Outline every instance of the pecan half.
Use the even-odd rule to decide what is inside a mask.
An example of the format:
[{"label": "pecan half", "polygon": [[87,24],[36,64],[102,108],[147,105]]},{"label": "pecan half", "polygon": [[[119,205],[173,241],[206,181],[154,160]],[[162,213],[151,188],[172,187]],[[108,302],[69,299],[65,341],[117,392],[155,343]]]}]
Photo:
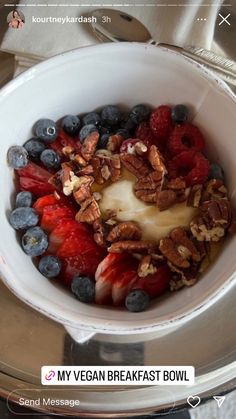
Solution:
[{"label": "pecan half", "polygon": [[203,185],[197,184],[195,185],[193,185],[190,190],[189,193],[187,200],[187,206],[192,206],[190,207],[198,208],[200,205],[202,197]]},{"label": "pecan half", "polygon": [[107,146],[107,150],[114,152],[119,150],[121,145],[124,140],[124,139],[121,135],[117,134],[115,135],[111,135],[108,140]]},{"label": "pecan half", "polygon": [[165,210],[169,208],[174,205],[177,201],[177,197],[175,191],[173,190],[164,190],[162,191],[158,191],[156,195],[156,201],[158,209],[161,211]]},{"label": "pecan half", "polygon": [[189,261],[181,255],[176,247],[175,243],[168,237],[161,239],[160,242],[159,246],[160,250],[167,259],[175,265],[182,268],[188,268],[190,265]]},{"label": "pecan half", "polygon": [[151,250],[155,253],[156,245],[154,242],[145,241],[125,240],[127,241],[119,241],[112,244],[108,249],[109,252],[114,253],[121,253],[124,251],[128,251],[134,253],[145,253]]},{"label": "pecan half", "polygon": [[138,276],[141,277],[145,277],[149,275],[150,273],[151,275],[154,274],[157,270],[157,268],[151,263],[152,259],[150,255],[147,255],[143,256],[139,264],[138,271]]},{"label": "pecan half", "polygon": [[193,264],[190,268],[182,270],[178,268],[174,265],[169,262],[168,261],[168,265],[173,273],[174,273],[170,282],[170,291],[176,291],[185,286],[193,286],[197,281],[199,277],[198,264]]},{"label": "pecan half", "polygon": [[189,259],[192,259],[194,261],[200,261],[201,258],[199,253],[193,242],[187,235],[184,229],[178,227],[171,232],[169,237],[164,237],[166,238],[161,239],[159,246],[160,250],[167,259],[170,262],[174,265],[181,268],[189,268],[190,264]]},{"label": "pecan half", "polygon": [[96,220],[100,218],[101,214],[99,207],[94,197],[90,197],[83,202],[80,209],[77,213],[75,219],[79,222],[86,222],[89,224],[93,224]]},{"label": "pecan half", "polygon": [[221,180],[217,179],[213,179],[208,182],[207,183],[204,191],[203,194],[202,200],[205,201],[222,199],[223,198],[227,198],[228,194],[227,190],[225,186]]},{"label": "pecan half", "polygon": [[113,242],[125,240],[140,240],[142,234],[140,228],[135,223],[131,221],[126,221],[128,222],[123,222],[117,225],[112,229],[107,237],[108,242]]},{"label": "pecan half", "polygon": [[156,202],[157,191],[161,188],[162,182],[162,174],[159,172],[152,172],[145,177],[138,179],[135,184],[134,188],[136,197],[140,199],[145,202],[152,203]]},{"label": "pecan half", "polygon": [[81,205],[85,200],[91,197],[91,186],[94,180],[91,176],[81,176],[80,178],[76,178],[78,179],[74,186],[73,191],[73,195],[76,202]]},{"label": "pecan half", "polygon": [[100,218],[96,220],[95,220],[93,224],[94,234],[94,240],[96,243],[102,247],[104,247],[107,245],[105,237],[106,235],[106,229]]},{"label": "pecan half", "polygon": [[187,258],[191,257],[193,261],[199,262],[201,258],[198,250],[193,242],[187,235],[184,229],[180,227],[178,227],[173,230],[172,230],[170,234],[170,238],[176,243],[179,252],[183,257]]},{"label": "pecan half", "polygon": [[67,163],[62,163],[61,176],[61,181],[64,195],[68,196],[71,195],[74,190],[79,188],[80,186],[84,181],[84,179],[75,175],[71,168],[71,165]]},{"label": "pecan half", "polygon": [[89,134],[83,142],[81,149],[81,155],[87,162],[90,161],[96,150],[96,148],[99,138],[99,133],[97,132],[91,132],[93,133]]},{"label": "pecan half", "polygon": [[96,183],[98,184],[102,184],[106,182],[107,180],[111,180],[113,182],[118,181],[121,176],[121,166],[120,159],[119,155],[115,154],[111,156],[103,155],[104,154],[98,155],[94,156],[91,160],[91,164],[93,168],[93,175]]},{"label": "pecan half", "polygon": [[141,178],[147,176],[150,172],[150,170],[148,166],[144,161],[143,159],[132,154],[124,153],[125,154],[121,154],[121,160],[126,169],[136,176],[137,178]]},{"label": "pecan half", "polygon": [[201,208],[200,215],[194,218],[190,224],[190,228],[193,235],[197,240],[202,241],[218,241],[225,235],[226,231],[230,225],[232,220],[232,211],[231,206],[229,201],[225,199],[218,200],[205,202]]},{"label": "pecan half", "polygon": [[176,195],[176,199],[174,203],[184,202],[186,199],[186,183],[182,177],[177,177],[179,178],[172,179],[167,182],[164,189],[170,190],[174,191]]},{"label": "pecan half", "polygon": [[164,163],[163,158],[160,152],[156,146],[155,145],[151,145],[148,155],[148,158],[150,163],[154,170],[162,173],[163,175],[167,174],[167,170]]}]

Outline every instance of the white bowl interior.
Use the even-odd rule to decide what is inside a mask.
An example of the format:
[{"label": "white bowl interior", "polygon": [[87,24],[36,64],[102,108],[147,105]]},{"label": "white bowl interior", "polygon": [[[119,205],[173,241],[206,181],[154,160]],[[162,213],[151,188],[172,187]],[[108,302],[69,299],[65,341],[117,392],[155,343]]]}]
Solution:
[{"label": "white bowl interior", "polygon": [[236,269],[236,260],[233,256],[236,248],[236,238],[231,238],[214,264],[194,287],[184,289],[153,302],[149,310],[143,313],[131,314],[124,310],[107,307],[93,306],[80,303],[68,292],[42,276],[35,268],[30,258],[26,256],[19,246],[15,233],[8,223],[7,215],[11,207],[11,197],[14,192],[13,173],[7,165],[6,154],[10,145],[24,143],[32,134],[32,126],[38,118],[48,117],[56,120],[67,113],[77,114],[92,110],[110,103],[124,105],[130,107],[138,103],[148,103],[152,105],[183,103],[191,107],[193,119],[205,133],[210,154],[216,161],[220,161],[226,173],[231,197],[235,202],[236,152],[234,141],[236,127],[235,116],[235,100],[225,86],[216,81],[212,75],[206,74],[199,66],[176,54],[149,45],[123,44],[107,44],[94,47],[85,48],[56,57],[31,69],[6,86],[0,94],[1,134],[1,143],[0,166],[2,187],[0,205],[1,220],[0,229],[0,265],[2,274],[8,286],[23,300],[48,315],[65,324],[92,330],[109,331],[115,333],[134,332],[161,328],[190,318],[221,297],[233,281],[234,273]]}]

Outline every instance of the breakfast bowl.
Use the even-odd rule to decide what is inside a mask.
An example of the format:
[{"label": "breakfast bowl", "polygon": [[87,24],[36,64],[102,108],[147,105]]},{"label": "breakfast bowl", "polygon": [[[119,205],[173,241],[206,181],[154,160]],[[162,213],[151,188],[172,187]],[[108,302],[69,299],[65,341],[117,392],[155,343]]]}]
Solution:
[{"label": "breakfast bowl", "polygon": [[17,235],[9,224],[9,215],[15,193],[14,173],[7,163],[6,155],[11,145],[22,145],[27,139],[32,137],[32,125],[41,118],[57,120],[66,114],[78,114],[100,108],[111,103],[130,108],[138,103],[146,103],[153,106],[183,103],[190,108],[192,122],[199,127],[207,139],[207,152],[211,159],[221,164],[225,170],[231,203],[235,204],[236,151],[234,146],[236,98],[230,89],[210,72],[200,65],[169,50],[145,44],[124,43],[100,45],[74,50],[52,58],[28,70],[5,86],[0,94],[1,130],[2,143],[0,157],[0,163],[2,190],[0,205],[1,222],[0,227],[0,262],[1,278],[10,290],[20,299],[35,309],[65,326],[70,332],[83,331],[83,338],[94,333],[123,334],[134,334],[164,331],[172,327],[177,327],[206,310],[217,301],[225,296],[235,284],[236,261],[233,256],[236,246],[236,239],[233,235],[227,238],[220,255],[194,286],[184,288],[177,292],[164,294],[160,299],[153,300],[148,310],[138,313],[131,313],[119,307],[99,305],[87,305],[76,300],[72,294],[55,281],[50,281],[39,273],[33,262],[21,249]]}]

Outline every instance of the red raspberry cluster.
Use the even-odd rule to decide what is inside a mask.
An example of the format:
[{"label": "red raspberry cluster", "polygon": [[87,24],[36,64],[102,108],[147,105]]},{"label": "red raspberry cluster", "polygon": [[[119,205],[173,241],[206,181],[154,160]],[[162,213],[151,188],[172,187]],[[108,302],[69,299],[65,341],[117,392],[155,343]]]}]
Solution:
[{"label": "red raspberry cluster", "polygon": [[181,176],[184,178],[188,186],[204,183],[208,176],[210,168],[209,162],[202,152],[205,146],[205,139],[198,127],[190,123],[184,122],[179,124],[174,121],[172,115],[173,115],[172,110],[169,106],[161,105],[152,111],[149,121],[141,122],[136,131],[136,137],[138,138],[147,144],[156,144],[168,159],[169,177],[174,178]]}]

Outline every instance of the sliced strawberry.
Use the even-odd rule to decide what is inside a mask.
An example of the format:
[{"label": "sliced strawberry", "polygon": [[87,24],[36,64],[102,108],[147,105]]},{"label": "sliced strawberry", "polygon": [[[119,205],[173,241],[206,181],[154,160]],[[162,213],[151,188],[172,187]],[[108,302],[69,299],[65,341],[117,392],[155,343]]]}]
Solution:
[{"label": "sliced strawberry", "polygon": [[60,130],[59,134],[56,140],[50,144],[50,147],[55,151],[61,156],[63,156],[62,149],[67,146],[71,147],[77,151],[75,152],[79,152],[80,148],[81,145],[79,141],[76,142],[75,139],[74,139],[67,134],[66,134],[64,130]]},{"label": "sliced strawberry", "polygon": [[167,265],[163,266],[165,265],[158,267],[156,272],[154,274],[141,278],[139,278],[137,282],[134,284],[133,289],[141,288],[149,294],[150,298],[156,298],[156,297],[161,295],[166,291],[167,291],[169,287],[169,283],[171,279],[171,272]]},{"label": "sliced strawberry", "polygon": [[137,278],[137,273],[138,261],[129,254],[125,253],[119,254],[114,254],[110,253],[99,265],[95,275],[96,283],[95,296],[95,300],[97,304],[105,304],[113,301],[114,304],[118,305],[122,303],[126,295],[126,292],[129,287],[129,281],[133,280],[130,285],[131,287],[133,283]]},{"label": "sliced strawberry", "polygon": [[62,282],[69,287],[72,281],[72,280],[75,275],[87,275],[93,278],[95,274],[98,265],[104,257],[104,252],[100,255],[94,256],[92,255],[89,257],[83,255],[79,255],[72,257],[61,259],[62,263],[62,267],[61,278]]},{"label": "sliced strawberry", "polygon": [[84,234],[89,232],[89,229],[87,225],[83,223],[80,223],[72,219],[67,219],[69,220],[62,219],[64,220],[59,220],[57,226],[53,230],[50,235],[49,238],[49,244],[48,251],[52,253],[56,253],[64,241],[71,233],[76,231],[79,234],[84,233]]},{"label": "sliced strawberry", "polygon": [[128,270],[122,273],[121,272],[120,278],[115,281],[112,287],[112,300],[114,305],[120,305],[124,304],[125,299],[127,295],[138,278],[137,270],[137,266],[136,265],[135,269],[131,269],[131,265]]},{"label": "sliced strawberry", "polygon": [[74,231],[66,238],[60,247],[57,252],[57,256],[62,257],[60,258],[73,257],[79,255],[77,254],[88,255],[96,255],[98,250],[100,251],[100,249],[94,241],[92,236],[88,235],[88,233],[84,232],[80,232]]},{"label": "sliced strawberry", "polygon": [[102,276],[107,269],[112,267],[118,264],[119,265],[126,260],[127,260],[127,255],[124,251],[124,253],[109,253],[101,262],[97,268],[95,278],[97,282]]},{"label": "sliced strawberry", "polygon": [[73,219],[75,214],[74,213],[72,209],[67,206],[58,204],[54,205],[52,205],[46,206],[43,210],[43,212],[41,222],[41,228],[48,232],[50,232],[57,226],[58,222],[62,219]]},{"label": "sliced strawberry", "polygon": [[59,204],[63,201],[61,201],[61,197],[58,195],[52,194],[48,194],[50,195],[46,195],[37,199],[33,206],[33,207],[37,212],[37,213],[41,215],[43,212],[44,207],[51,205]]},{"label": "sliced strawberry", "polygon": [[17,170],[18,175],[21,177],[25,177],[37,180],[41,182],[47,183],[50,177],[52,176],[50,172],[36,164],[32,162],[29,162],[27,166],[21,169]]},{"label": "sliced strawberry", "polygon": [[35,179],[27,177],[21,176],[19,179],[20,186],[20,190],[23,191],[28,191],[30,192],[37,197],[40,197],[45,195],[50,194],[55,190],[53,186],[53,185],[43,181],[39,181]]}]

